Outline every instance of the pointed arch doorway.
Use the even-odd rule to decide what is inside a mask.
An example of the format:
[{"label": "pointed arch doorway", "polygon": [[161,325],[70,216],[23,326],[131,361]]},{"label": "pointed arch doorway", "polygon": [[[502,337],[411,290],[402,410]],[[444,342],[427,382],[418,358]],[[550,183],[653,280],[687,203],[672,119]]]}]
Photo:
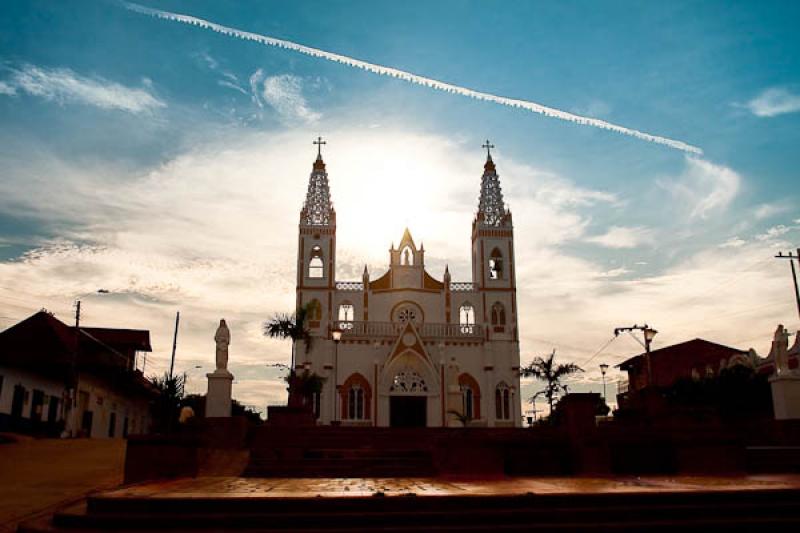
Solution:
[{"label": "pointed arch doorway", "polygon": [[402,370],[395,375],[390,387],[389,408],[390,427],[427,427],[427,415],[428,387],[421,375],[412,370]]}]

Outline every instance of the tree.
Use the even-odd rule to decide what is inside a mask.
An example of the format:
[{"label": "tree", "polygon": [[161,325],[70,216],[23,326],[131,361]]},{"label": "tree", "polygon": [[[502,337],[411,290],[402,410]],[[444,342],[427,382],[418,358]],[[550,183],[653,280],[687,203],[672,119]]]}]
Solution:
[{"label": "tree", "polygon": [[290,375],[294,375],[295,363],[295,345],[297,341],[304,341],[306,354],[311,348],[312,338],[306,324],[310,309],[310,303],[303,307],[298,308],[294,314],[282,313],[277,313],[264,324],[264,334],[270,338],[291,339],[291,358]]},{"label": "tree", "polygon": [[533,377],[546,382],[546,387],[542,392],[548,402],[551,414],[553,413],[555,401],[560,393],[567,391],[566,385],[561,385],[561,379],[584,370],[574,363],[556,364],[554,360],[555,356],[555,350],[554,350],[547,358],[537,357],[528,365],[520,370],[521,377]]}]

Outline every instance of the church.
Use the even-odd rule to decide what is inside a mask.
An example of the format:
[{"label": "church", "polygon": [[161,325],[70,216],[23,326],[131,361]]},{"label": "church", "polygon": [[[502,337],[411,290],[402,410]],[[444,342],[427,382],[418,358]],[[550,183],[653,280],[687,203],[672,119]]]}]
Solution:
[{"label": "church", "polygon": [[300,213],[297,266],[297,307],[307,309],[306,324],[313,341],[295,343],[295,368],[310,370],[326,379],[321,393],[313,397],[314,411],[320,425],[407,427],[521,427],[520,366],[512,217],[504,203],[498,175],[487,140],[487,156],[480,185],[479,201],[471,232],[472,280],[453,281],[447,266],[439,279],[425,269],[425,248],[417,245],[407,228],[397,246],[390,246],[387,271],[372,276],[365,265],[362,280],[336,280],[336,213],[332,203],[327,170],[321,154],[322,138],[314,142],[320,148],[309,179],[306,199]]}]

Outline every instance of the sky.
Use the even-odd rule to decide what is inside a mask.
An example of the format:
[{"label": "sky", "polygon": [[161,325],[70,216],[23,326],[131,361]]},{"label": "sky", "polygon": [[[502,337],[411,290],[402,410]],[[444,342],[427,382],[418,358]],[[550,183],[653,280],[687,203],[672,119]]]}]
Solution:
[{"label": "sky", "polygon": [[[4,1],[0,29],[0,328],[6,328],[44,307],[68,323],[80,299],[84,325],[150,329],[153,347],[144,372],[157,375],[168,369],[175,313],[181,311],[176,368],[188,373],[190,391],[204,392],[203,374],[213,368],[215,326],[224,316],[232,332],[230,361],[236,399],[260,409],[285,399],[279,370],[269,365],[289,361],[289,344],[263,338],[262,321],[293,306],[298,218],[316,149],[310,142],[321,134],[337,218],[337,280],[358,280],[365,263],[376,276],[388,266],[388,248],[408,228],[425,245],[427,269],[439,279],[448,263],[455,282],[470,280],[470,235],[485,154],[480,144],[490,138],[505,198],[514,216],[522,363],[555,350],[557,360],[576,362],[586,370],[570,383],[570,390],[601,392],[600,362],[614,365],[642,350],[628,334],[611,341],[614,327],[646,323],[658,330],[654,348],[699,337],[766,355],[776,324],[799,328],[788,262],[772,257],[800,246],[800,38],[800,4],[789,2],[414,2],[324,2],[140,0],[135,6],[114,0]],[[621,375],[613,367],[607,376],[609,397]],[[523,397],[541,388],[525,380]]]}]

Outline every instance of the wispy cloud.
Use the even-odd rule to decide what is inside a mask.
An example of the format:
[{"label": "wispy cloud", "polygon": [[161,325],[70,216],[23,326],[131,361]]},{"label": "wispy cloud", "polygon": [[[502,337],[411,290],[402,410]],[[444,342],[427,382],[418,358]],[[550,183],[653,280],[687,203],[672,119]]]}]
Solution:
[{"label": "wispy cloud", "polygon": [[718,246],[721,248],[740,248],[748,242],[736,236],[727,240],[723,243]]},{"label": "wispy cloud", "polygon": [[663,179],[658,181],[659,185],[672,193],[674,197],[689,208],[689,217],[705,219],[718,212],[724,211],[736,197],[739,191],[742,179],[740,175],[730,168],[712,163],[699,158],[687,156],[686,161],[687,165],[685,171],[678,177],[674,179]]},{"label": "wispy cloud", "polygon": [[265,101],[277,111],[284,121],[312,123],[320,119],[320,114],[310,109],[302,92],[303,84],[301,78],[287,74],[267,77],[264,82],[262,95]]},{"label": "wispy cloud", "polygon": [[652,230],[644,227],[628,227],[612,226],[606,233],[590,237],[586,239],[587,242],[600,245],[609,248],[617,249],[634,248],[647,242],[652,237]]},{"label": "wispy cloud", "polygon": [[47,68],[26,64],[19,68],[10,68],[11,77],[1,83],[0,94],[10,95],[24,93],[61,104],[76,103],[94,106],[103,109],[120,110],[136,114],[150,112],[156,109],[166,107],[165,103],[150,92],[151,84],[146,80],[140,88],[130,87],[98,77],[88,77],[80,75],[68,68]]},{"label": "wispy cloud", "polygon": [[796,112],[800,111],[800,95],[795,94],[784,88],[770,88],[765,90],[757,96],[745,104],[745,107],[749,109],[754,115],[761,117],[773,117],[783,114]]},{"label": "wispy cloud", "polygon": [[571,113],[530,101],[505,97],[479,91],[411,73],[403,70],[367,62],[346,56],[284,40],[225,26],[195,17],[147,7],[127,2],[122,3],[131,11],[166,20],[188,24],[233,37],[293,51],[310,56],[342,64],[376,74],[388,76],[433,89],[510,107],[522,109],[549,117],[574,123],[603,129],[695,154],[702,154],[702,149],[681,141],[647,133],[598,119]]},{"label": "wispy cloud", "polygon": [[793,229],[792,227],[788,227],[784,225],[778,225],[769,228],[763,233],[756,236],[756,240],[763,241],[773,240],[784,235]]}]

